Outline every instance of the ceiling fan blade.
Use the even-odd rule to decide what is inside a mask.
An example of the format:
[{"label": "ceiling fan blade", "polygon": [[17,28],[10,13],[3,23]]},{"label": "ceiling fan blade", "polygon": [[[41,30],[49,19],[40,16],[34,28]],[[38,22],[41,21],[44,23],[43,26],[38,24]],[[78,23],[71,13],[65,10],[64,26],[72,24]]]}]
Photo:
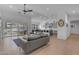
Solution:
[{"label": "ceiling fan blade", "polygon": [[22,11],[24,15],[25,14],[28,12],[30,12],[34,11],[30,9],[26,10],[26,4],[24,4],[24,9],[23,10],[19,9],[18,8],[20,14]]},{"label": "ceiling fan blade", "polygon": [[32,10],[23,10],[23,12],[32,12]]},{"label": "ceiling fan blade", "polygon": [[34,10],[28,10],[28,12],[32,12]]},{"label": "ceiling fan blade", "polygon": [[28,12],[26,10],[22,10],[24,12]]}]

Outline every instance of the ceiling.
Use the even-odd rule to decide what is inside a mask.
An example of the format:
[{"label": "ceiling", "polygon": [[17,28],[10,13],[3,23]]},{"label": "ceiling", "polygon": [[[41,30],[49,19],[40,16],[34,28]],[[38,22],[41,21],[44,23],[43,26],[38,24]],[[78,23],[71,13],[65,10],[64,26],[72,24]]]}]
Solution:
[{"label": "ceiling", "polygon": [[[69,19],[73,21],[74,20],[79,20],[79,4],[27,4],[26,7],[26,9],[33,9],[33,13],[30,14],[33,16],[30,16],[35,18],[36,17],[47,18],[45,19],[52,18],[50,19],[55,18],[60,15],[64,13],[65,15],[65,13],[68,14],[69,18]],[[5,17],[6,20],[6,17],[10,19],[14,18],[14,20],[16,18],[23,21],[22,19],[24,19],[24,22],[27,20],[23,18],[26,18],[28,16],[28,12],[26,15],[21,14],[23,13],[19,13],[23,8],[23,4],[1,4],[0,7],[0,13],[1,17],[3,14],[6,15],[2,17]],[[12,17],[11,15],[12,13]],[[14,16],[15,16],[16,17],[14,17]],[[43,19],[42,18],[42,20],[43,20]]]},{"label": "ceiling", "polygon": [[39,4],[35,5],[29,5],[31,9],[35,10],[40,13],[50,18],[56,18],[60,15],[63,14],[61,15],[66,14],[67,14],[69,19],[69,20],[74,21],[78,21],[79,19],[79,4]]}]

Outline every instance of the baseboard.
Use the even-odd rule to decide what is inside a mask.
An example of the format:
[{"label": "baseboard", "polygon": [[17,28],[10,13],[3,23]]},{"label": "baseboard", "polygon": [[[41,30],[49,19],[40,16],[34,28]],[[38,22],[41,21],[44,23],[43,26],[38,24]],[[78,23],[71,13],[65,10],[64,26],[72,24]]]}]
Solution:
[{"label": "baseboard", "polygon": [[70,34],[73,35],[79,35],[79,34]]}]

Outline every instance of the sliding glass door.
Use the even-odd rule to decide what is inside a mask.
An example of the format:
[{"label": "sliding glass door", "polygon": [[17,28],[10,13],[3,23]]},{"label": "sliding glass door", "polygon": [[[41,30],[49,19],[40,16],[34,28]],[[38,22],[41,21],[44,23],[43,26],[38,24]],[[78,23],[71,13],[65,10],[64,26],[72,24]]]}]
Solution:
[{"label": "sliding glass door", "polygon": [[5,22],[5,28],[3,29],[4,31],[4,36],[7,37],[11,37],[12,35],[12,24],[8,22]]},{"label": "sliding glass door", "polygon": [[24,31],[27,30],[27,26],[25,24],[13,23],[5,21],[0,20],[0,38],[3,39],[9,37],[14,37],[23,36],[24,35]]}]

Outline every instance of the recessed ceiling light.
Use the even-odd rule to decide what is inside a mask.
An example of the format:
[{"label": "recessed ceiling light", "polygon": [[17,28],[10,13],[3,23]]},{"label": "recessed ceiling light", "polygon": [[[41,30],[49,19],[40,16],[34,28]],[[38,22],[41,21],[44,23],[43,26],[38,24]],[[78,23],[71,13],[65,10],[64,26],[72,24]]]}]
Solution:
[{"label": "recessed ceiling light", "polygon": [[72,13],[76,13],[75,9],[74,11],[73,9]]},{"label": "recessed ceiling light", "polygon": [[47,12],[49,9],[50,8],[46,8]]},{"label": "recessed ceiling light", "polygon": [[13,8],[12,4],[11,6],[10,4],[9,8]]}]

